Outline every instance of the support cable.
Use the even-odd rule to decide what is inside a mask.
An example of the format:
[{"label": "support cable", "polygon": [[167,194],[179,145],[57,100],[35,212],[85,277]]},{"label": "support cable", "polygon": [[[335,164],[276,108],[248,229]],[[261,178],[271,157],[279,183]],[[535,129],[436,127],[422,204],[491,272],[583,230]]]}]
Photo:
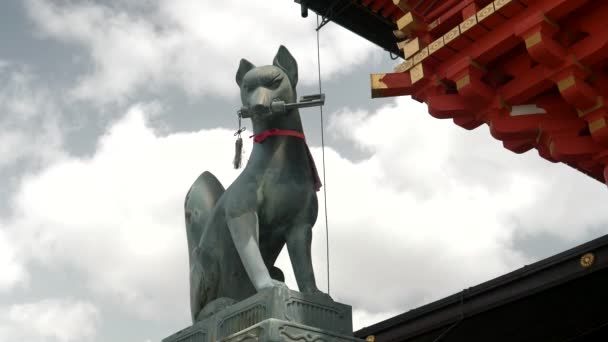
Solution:
[{"label": "support cable", "polygon": [[465,293],[467,289],[463,289],[461,293],[460,300],[460,318],[454,323],[448,327],[438,336],[432,341],[434,342],[438,342],[442,340],[446,336],[465,319],[464,305],[465,297]]},{"label": "support cable", "polygon": [[[327,208],[327,191],[326,172],[325,153],[324,130],[324,125],[323,106],[319,106],[320,112],[321,134],[322,156],[323,189],[324,199],[324,211],[326,238],[326,249],[327,271],[327,290],[328,296],[330,293],[330,274],[329,251],[329,232]],[[320,27],[319,16],[317,13],[316,17],[317,23],[316,35],[317,45],[317,53],[318,75],[318,82],[319,94],[322,94],[321,68],[320,65],[320,44],[319,31]]]}]

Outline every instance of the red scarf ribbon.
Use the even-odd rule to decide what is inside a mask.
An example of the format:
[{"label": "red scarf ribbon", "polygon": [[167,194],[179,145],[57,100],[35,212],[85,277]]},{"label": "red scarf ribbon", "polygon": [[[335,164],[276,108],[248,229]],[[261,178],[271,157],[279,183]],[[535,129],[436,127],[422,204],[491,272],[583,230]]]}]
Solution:
[{"label": "red scarf ribbon", "polygon": [[[301,132],[293,130],[284,130],[275,128],[271,128],[261,133],[255,134],[251,136],[255,143],[261,143],[269,137],[274,136],[291,136],[299,138],[305,140],[305,135]],[[306,149],[308,156],[313,177],[315,190],[319,191],[322,185],[320,179],[314,160],[310,151],[307,144],[305,142]]]}]

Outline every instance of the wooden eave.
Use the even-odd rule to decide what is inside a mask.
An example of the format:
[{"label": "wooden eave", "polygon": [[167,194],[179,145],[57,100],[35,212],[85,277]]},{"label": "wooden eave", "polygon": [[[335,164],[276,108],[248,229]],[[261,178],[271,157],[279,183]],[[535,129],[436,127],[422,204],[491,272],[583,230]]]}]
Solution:
[{"label": "wooden eave", "polygon": [[[433,342],[442,334],[441,342],[462,341],[472,342],[481,341],[592,341],[599,336],[608,337],[608,312],[606,306],[608,297],[608,234],[566,251],[442,299],[357,331],[354,336],[364,339],[372,335],[376,342],[394,341]],[[589,266],[589,258],[593,259]]]}]

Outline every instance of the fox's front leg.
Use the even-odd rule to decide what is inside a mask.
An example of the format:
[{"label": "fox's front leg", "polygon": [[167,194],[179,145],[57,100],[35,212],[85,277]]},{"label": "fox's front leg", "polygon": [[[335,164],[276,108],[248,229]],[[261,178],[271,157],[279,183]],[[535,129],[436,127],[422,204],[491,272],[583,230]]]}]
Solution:
[{"label": "fox's front leg", "polygon": [[298,286],[302,293],[325,294],[317,288],[314,273],[312,262],[311,248],[312,236],[312,224],[304,223],[298,223],[293,226],[287,236],[287,246],[289,254]]},{"label": "fox's front leg", "polygon": [[264,262],[259,248],[258,237],[258,217],[256,212],[246,212],[236,217],[232,217],[227,218],[227,224],[233,241],[245,269],[250,279],[257,291],[266,288],[277,286],[285,286],[285,284],[272,279]]}]

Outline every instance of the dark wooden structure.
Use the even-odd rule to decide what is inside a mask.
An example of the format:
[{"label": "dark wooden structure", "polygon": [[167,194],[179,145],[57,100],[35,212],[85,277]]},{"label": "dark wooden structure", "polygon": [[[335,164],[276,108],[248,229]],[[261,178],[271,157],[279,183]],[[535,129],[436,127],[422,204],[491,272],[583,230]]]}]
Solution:
[{"label": "dark wooden structure", "polygon": [[597,342],[608,341],[608,235],[551,257],[445,298],[355,332],[356,337],[382,342],[395,341],[420,342],[515,342],[539,342],[544,341],[567,342]]}]

